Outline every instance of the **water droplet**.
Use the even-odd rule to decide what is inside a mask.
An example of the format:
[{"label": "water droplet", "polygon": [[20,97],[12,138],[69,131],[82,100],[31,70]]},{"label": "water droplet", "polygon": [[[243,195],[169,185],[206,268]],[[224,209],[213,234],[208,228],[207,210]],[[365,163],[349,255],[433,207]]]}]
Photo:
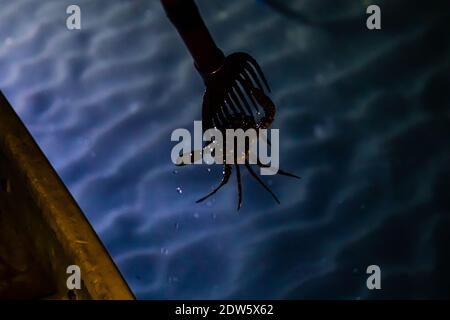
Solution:
[{"label": "water droplet", "polygon": [[211,201],[207,201],[206,205],[209,207],[213,206],[212,205],[212,202]]},{"label": "water droplet", "polygon": [[178,231],[180,226],[181,225],[177,222],[178,223],[175,223],[174,227],[176,231]]},{"label": "water droplet", "polygon": [[167,248],[161,248],[161,255],[168,255],[168,251],[169,252]]},{"label": "water droplet", "polygon": [[176,190],[178,193],[178,194],[182,194],[183,192],[181,188],[182,187],[177,187]]},{"label": "water droplet", "polygon": [[212,215],[213,220],[216,220],[217,216],[216,212],[215,214],[214,212]]},{"label": "water droplet", "polygon": [[178,170],[173,170],[173,174],[178,174]]},{"label": "water droplet", "polygon": [[194,218],[197,219],[200,217],[199,213],[195,212],[193,215]]},{"label": "water droplet", "polygon": [[208,170],[206,171],[211,172],[211,169],[209,168],[206,169]]}]

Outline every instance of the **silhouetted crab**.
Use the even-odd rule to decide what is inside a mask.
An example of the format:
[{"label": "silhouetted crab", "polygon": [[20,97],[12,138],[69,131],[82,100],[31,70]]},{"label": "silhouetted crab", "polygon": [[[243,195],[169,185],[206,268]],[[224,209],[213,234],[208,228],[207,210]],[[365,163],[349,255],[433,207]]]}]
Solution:
[{"label": "silhouetted crab", "polygon": [[[265,93],[262,82],[270,93],[270,87],[260,67],[252,57],[245,53],[234,53],[227,57],[224,64],[220,69],[204,78],[206,85],[202,109],[203,131],[213,128],[218,130],[225,136],[226,129],[241,129],[245,131],[249,129],[266,129],[272,124],[276,111],[275,105]],[[236,158],[232,164],[227,163],[224,155],[224,163],[223,178],[220,184],[208,194],[196,202],[202,202],[214,194],[230,180],[233,164],[236,170],[238,190],[238,210],[242,204],[242,190],[239,164],[237,164],[238,150],[232,150]],[[276,202],[280,203],[278,198],[253,170],[249,161],[249,151],[246,147],[244,165],[250,173],[272,196]],[[278,169],[278,174],[298,178],[296,175]],[[270,167],[261,163],[258,158],[257,166],[262,167]],[[203,147],[204,151],[214,142],[210,142]],[[190,154],[193,164],[195,151]],[[268,138],[266,142],[270,145]]]}]

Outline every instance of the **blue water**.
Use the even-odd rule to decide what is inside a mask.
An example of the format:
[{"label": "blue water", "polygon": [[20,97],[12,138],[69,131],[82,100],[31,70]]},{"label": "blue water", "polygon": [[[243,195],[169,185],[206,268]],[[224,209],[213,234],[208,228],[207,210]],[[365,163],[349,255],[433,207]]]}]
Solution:
[{"label": "blue water", "polygon": [[[373,299],[382,298],[438,298],[450,296],[449,258],[450,204],[450,104],[449,1],[378,1],[382,9],[382,31],[368,31],[365,27],[365,8],[371,1],[315,1],[197,0],[199,7],[219,45],[225,52],[244,51],[253,55],[260,63],[271,84],[278,111],[273,127],[280,128],[281,167],[303,176],[300,181],[280,176],[263,178],[281,199],[280,206],[245,172],[243,176],[244,207],[238,213],[235,177],[207,203],[194,203],[220,182],[221,167],[213,167],[210,173],[206,165],[176,168],[170,159],[172,129],[189,128],[200,118],[203,84],[177,34],[167,20],[158,1],[76,0],[82,11],[82,31],[68,31],[65,26],[67,0],[0,0],[0,86],[84,211],[136,295],[144,299],[238,298],[266,299],[301,298]],[[380,265],[382,273],[382,290],[371,291],[366,288],[367,265]]]}]

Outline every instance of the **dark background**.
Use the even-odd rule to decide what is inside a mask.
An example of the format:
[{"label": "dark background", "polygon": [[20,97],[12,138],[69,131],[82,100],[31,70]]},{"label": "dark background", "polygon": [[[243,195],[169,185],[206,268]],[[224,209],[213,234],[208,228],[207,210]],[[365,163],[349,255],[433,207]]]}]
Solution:
[{"label": "dark background", "polygon": [[[225,52],[246,51],[259,61],[273,88],[272,97],[279,110],[273,127],[280,129],[281,167],[303,176],[299,182],[285,177],[263,177],[283,202],[279,205],[247,174],[243,175],[244,203],[240,213],[236,212],[237,197],[234,177],[224,189],[203,205],[194,202],[219,182],[222,168],[202,166],[175,168],[170,159],[170,133],[177,128],[192,128],[194,120],[199,120],[203,86],[181,41],[167,20],[158,1],[78,0],[82,13],[82,31],[68,31],[65,26],[65,8],[74,1],[0,0],[0,86],[85,212],[138,298],[157,299],[231,298],[235,299],[332,298],[342,299],[449,298],[450,165],[449,1],[406,1],[306,0],[302,1],[202,0],[197,2],[218,43]],[[367,5],[377,3],[382,9],[382,31],[369,31],[365,26]],[[381,266],[382,290],[370,291],[366,288],[366,267],[373,264]]]}]

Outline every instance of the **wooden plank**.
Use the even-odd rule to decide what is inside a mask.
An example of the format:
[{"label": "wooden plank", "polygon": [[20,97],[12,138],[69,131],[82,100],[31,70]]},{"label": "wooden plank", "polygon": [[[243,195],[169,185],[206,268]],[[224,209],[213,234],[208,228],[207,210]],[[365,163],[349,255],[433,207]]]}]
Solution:
[{"label": "wooden plank", "polygon": [[[0,235],[0,297],[45,298],[74,299],[135,299],[132,293],[96,234],[79,207],[49,162],[2,93],[0,91]],[[66,268],[71,265],[79,265],[81,272],[82,286],[81,290],[68,290],[66,283],[68,276]]]}]

